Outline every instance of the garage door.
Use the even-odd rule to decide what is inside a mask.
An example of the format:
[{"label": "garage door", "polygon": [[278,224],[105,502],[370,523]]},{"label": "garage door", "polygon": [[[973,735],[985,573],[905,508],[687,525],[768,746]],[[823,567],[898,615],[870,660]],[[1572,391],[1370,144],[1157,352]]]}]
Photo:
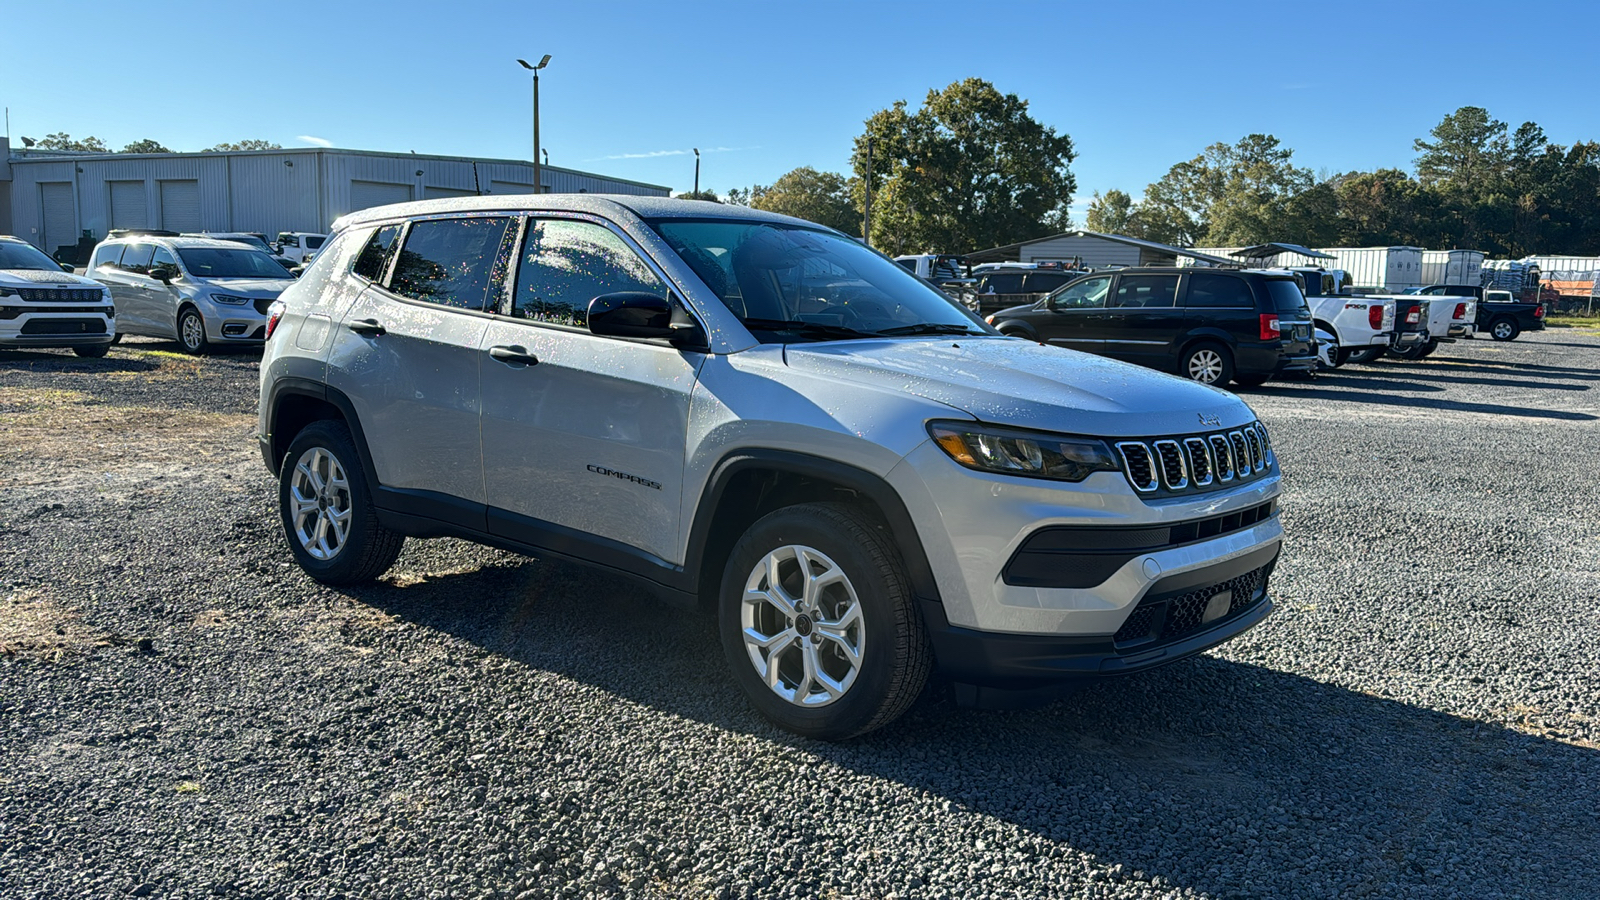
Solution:
[{"label": "garage door", "polygon": [[424,187],[423,199],[429,199],[463,197],[477,196],[476,191],[450,188],[436,187]]},{"label": "garage door", "polygon": [[412,201],[412,186],[404,184],[381,183],[364,181],[352,181],[350,191],[352,211],[394,203]]},{"label": "garage door", "polygon": [[108,183],[111,203],[110,218],[112,228],[150,228],[145,181],[113,181]]},{"label": "garage door", "polygon": [[202,230],[198,184],[197,180],[168,180],[160,182],[161,227],[168,230],[183,232],[198,232]]},{"label": "garage door", "polygon": [[497,195],[508,194],[529,194],[534,193],[532,184],[503,181],[491,181],[489,193]]},{"label": "garage door", "polygon": [[43,216],[43,234],[40,239],[40,244],[46,252],[53,255],[61,246],[76,245],[77,235],[72,186],[70,182],[40,183],[41,205]]}]

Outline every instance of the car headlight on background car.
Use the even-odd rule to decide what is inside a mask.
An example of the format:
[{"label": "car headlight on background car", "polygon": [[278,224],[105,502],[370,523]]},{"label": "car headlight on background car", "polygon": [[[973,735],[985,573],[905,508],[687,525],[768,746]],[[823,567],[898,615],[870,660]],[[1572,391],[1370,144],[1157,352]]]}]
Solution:
[{"label": "car headlight on background car", "polygon": [[242,306],[247,305],[251,302],[250,298],[221,294],[212,294],[211,299],[216,302],[221,304],[235,306]]},{"label": "car headlight on background car", "polygon": [[1095,439],[1070,437],[975,424],[937,422],[929,424],[928,430],[935,442],[956,462],[967,468],[992,473],[1077,482],[1098,471],[1120,471],[1111,451],[1104,442]]}]

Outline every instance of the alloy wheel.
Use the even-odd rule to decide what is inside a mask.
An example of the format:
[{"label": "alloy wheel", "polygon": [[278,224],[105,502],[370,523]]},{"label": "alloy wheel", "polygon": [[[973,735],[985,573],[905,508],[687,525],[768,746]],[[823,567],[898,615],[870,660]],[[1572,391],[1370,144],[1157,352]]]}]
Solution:
[{"label": "alloy wheel", "polygon": [[1502,321],[1495,323],[1493,331],[1493,336],[1498,339],[1503,340],[1509,339],[1512,333],[1512,325],[1508,322]]},{"label": "alloy wheel", "polygon": [[1195,352],[1190,356],[1187,368],[1188,375],[1191,379],[1201,383],[1210,384],[1217,382],[1222,374],[1223,366],[1221,356],[1217,351],[1209,349],[1202,349]]},{"label": "alloy wheel", "polygon": [[337,458],[323,447],[311,447],[304,452],[296,463],[291,479],[289,495],[292,531],[304,550],[315,559],[325,561],[332,559],[343,549],[348,539],[352,515],[352,500],[349,480],[345,471]]},{"label": "alloy wheel", "polygon": [[755,565],[746,582],[741,609],[742,636],[751,663],[768,688],[787,702],[805,708],[824,707],[838,700],[853,686],[859,673],[865,644],[864,622],[860,600],[845,571],[826,555],[810,547],[791,545],[773,549]]},{"label": "alloy wheel", "polygon": [[185,347],[191,350],[197,350],[204,345],[205,338],[203,321],[196,313],[185,316],[181,324],[181,340]]}]

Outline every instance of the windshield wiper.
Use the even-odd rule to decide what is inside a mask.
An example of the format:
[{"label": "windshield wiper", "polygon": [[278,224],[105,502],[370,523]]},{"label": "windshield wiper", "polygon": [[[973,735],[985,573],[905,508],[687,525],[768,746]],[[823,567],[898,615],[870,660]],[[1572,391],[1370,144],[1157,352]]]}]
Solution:
[{"label": "windshield wiper", "polygon": [[876,332],[877,335],[887,336],[896,335],[932,335],[959,334],[980,335],[986,333],[978,330],[974,330],[972,326],[954,323],[918,323],[910,325],[893,327]]},{"label": "windshield wiper", "polygon": [[745,318],[740,320],[747,328],[765,331],[791,332],[820,337],[843,338],[843,339],[873,337],[877,334],[843,326],[793,320],[754,318]]}]

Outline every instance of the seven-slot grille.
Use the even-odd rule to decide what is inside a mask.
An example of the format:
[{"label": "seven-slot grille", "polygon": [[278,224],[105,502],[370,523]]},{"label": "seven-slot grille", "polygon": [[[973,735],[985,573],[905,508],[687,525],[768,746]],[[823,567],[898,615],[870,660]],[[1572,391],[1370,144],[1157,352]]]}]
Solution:
[{"label": "seven-slot grille", "polygon": [[96,287],[73,288],[17,288],[13,289],[22,300],[33,302],[102,302],[107,298],[104,289]]},{"label": "seven-slot grille", "polygon": [[1116,442],[1115,446],[1130,484],[1141,494],[1170,493],[1221,487],[1264,474],[1270,467],[1270,443],[1265,430],[1258,422],[1239,429],[1181,437]]}]

